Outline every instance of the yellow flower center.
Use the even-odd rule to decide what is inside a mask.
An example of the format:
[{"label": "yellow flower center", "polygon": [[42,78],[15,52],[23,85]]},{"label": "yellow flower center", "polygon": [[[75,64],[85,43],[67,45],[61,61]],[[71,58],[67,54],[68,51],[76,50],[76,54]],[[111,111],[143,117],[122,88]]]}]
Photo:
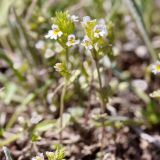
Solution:
[{"label": "yellow flower center", "polygon": [[60,30],[57,28],[53,30],[53,34],[55,35],[59,35],[58,34]]},{"label": "yellow flower center", "polygon": [[74,38],[70,38],[69,42],[72,44],[76,43],[75,42],[75,39]]},{"label": "yellow flower center", "polygon": [[96,28],[95,33],[99,34],[101,32],[99,31],[101,30],[97,29]]},{"label": "yellow flower center", "polygon": [[85,41],[85,45],[87,46],[91,45],[91,42],[89,41]]}]

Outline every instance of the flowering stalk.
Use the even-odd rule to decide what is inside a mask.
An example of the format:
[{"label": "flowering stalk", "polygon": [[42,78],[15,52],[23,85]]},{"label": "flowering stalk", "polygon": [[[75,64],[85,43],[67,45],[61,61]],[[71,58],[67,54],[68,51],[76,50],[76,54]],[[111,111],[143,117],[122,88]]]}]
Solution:
[{"label": "flowering stalk", "polygon": [[44,37],[56,40],[63,48],[65,52],[65,61],[62,62],[64,63],[56,63],[54,67],[64,78],[64,87],[63,87],[60,99],[60,142],[62,145],[62,139],[63,121],[64,103],[64,99],[65,97],[68,80],[70,79],[70,74],[68,70],[68,60],[69,62],[68,51],[69,47],[79,44],[79,40],[76,40],[76,38],[74,34],[75,26],[74,22],[78,22],[78,17],[74,15],[72,16],[69,15],[68,12],[56,12],[56,16],[53,19],[53,24],[51,28],[51,30],[49,30],[47,35]]},{"label": "flowering stalk", "polygon": [[65,65],[62,63],[55,63],[57,64],[53,67],[57,70],[56,71],[61,73],[64,78],[64,84],[61,95],[60,100],[60,109],[59,113],[60,117],[60,121],[59,126],[60,130],[59,139],[60,137],[59,141],[60,139],[60,144],[62,144],[62,135],[63,125],[63,121],[64,105],[64,100],[66,92],[67,84],[68,84],[68,80],[70,76],[70,72],[69,74],[67,67],[68,67],[68,49],[69,48],[65,47],[65,64],[67,65]]},{"label": "flowering stalk", "polygon": [[[95,62],[97,72],[98,76],[99,86],[101,98],[101,114],[104,114],[105,112],[106,103],[107,103],[102,95],[104,94],[102,93],[103,91],[102,81],[100,73],[100,69],[98,61],[97,53],[96,52],[94,48],[93,53],[93,58]],[[103,159],[103,155],[104,141],[105,129],[105,125],[103,120],[102,122],[102,127],[101,142],[101,159]]]},{"label": "flowering stalk", "polygon": [[[101,103],[101,114],[105,113],[106,103],[107,105],[109,95],[107,89],[102,85],[102,81],[100,73],[99,60],[102,56],[106,54],[109,58],[113,56],[111,54],[112,46],[113,35],[112,32],[112,25],[110,25],[106,26],[104,20],[98,21],[95,19],[93,20],[88,16],[84,17],[81,23],[85,33],[83,40],[82,39],[81,45],[84,46],[87,51],[91,53],[95,63],[98,76],[99,89],[100,93]],[[65,51],[65,61],[62,62],[64,63],[57,63],[54,67],[64,78],[65,80],[63,89],[61,94],[60,101],[60,143],[62,143],[63,118],[64,106],[64,100],[66,92],[67,85],[71,78],[70,70],[69,72],[68,69],[69,68],[68,63],[69,59],[68,54],[68,50],[69,48],[79,44],[80,42],[73,33],[75,33],[75,27],[74,22],[78,22],[78,17],[73,15],[74,16],[70,16],[67,12],[57,12],[55,17],[53,20],[53,24],[51,30],[49,30],[47,36],[46,34],[46,38],[54,39],[55,40],[62,46]],[[101,152],[102,154],[101,159],[103,159],[104,137],[105,131],[105,127],[103,119],[102,122],[102,129],[101,148]],[[108,83],[107,88],[109,85]]]},{"label": "flowering stalk", "polygon": [[[112,35],[111,32],[108,32],[107,28],[104,21],[102,22],[98,22],[98,24],[96,19],[92,20],[91,19],[89,16],[85,16],[87,17],[83,17],[82,25],[84,29],[86,35],[85,35],[81,45],[84,46],[87,51],[90,51],[95,63],[98,76],[99,89],[101,101],[101,114],[104,114],[105,112],[106,105],[108,101],[108,96],[110,95],[104,93],[105,90],[108,86],[108,84],[106,88],[102,85],[101,73],[100,75],[99,57],[104,53],[107,53],[106,48],[109,52],[110,46],[111,38],[110,36]],[[103,159],[104,138],[105,132],[105,125],[103,120],[101,121],[102,125],[101,144],[101,160]],[[110,41],[110,42],[108,41],[109,39]]]}]

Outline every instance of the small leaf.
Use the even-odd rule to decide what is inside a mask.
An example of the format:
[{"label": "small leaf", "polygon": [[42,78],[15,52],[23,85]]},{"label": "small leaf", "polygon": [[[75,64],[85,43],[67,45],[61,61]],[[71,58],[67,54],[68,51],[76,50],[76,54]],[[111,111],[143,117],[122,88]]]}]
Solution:
[{"label": "small leaf", "polygon": [[41,138],[37,133],[33,133],[31,136],[31,138],[32,142],[36,142],[41,140]]},{"label": "small leaf", "polygon": [[3,137],[4,133],[4,130],[1,126],[0,128],[0,137]]}]

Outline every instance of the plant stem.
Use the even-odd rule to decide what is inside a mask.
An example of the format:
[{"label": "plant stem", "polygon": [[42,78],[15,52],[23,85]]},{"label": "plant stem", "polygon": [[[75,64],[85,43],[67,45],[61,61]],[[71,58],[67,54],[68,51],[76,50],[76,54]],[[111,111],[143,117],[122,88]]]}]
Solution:
[{"label": "plant stem", "polygon": [[[97,55],[94,50],[94,60],[96,65],[96,69],[97,71],[99,84],[100,92],[104,91],[103,90],[102,81],[100,73],[100,69],[98,61]],[[106,103],[101,93],[101,98],[102,102],[101,107],[101,113],[104,113],[105,111]]]},{"label": "plant stem", "polygon": [[[60,132],[59,136],[60,144],[64,143],[63,142],[63,139],[62,141],[63,137],[62,139],[63,129],[63,120],[64,106],[64,101],[67,85],[67,79],[65,78],[64,84],[60,99]],[[65,48],[66,53],[65,54],[65,58],[67,66],[68,68],[68,60],[69,62],[68,55],[68,48]]]},{"label": "plant stem", "polygon": [[63,118],[64,106],[64,99],[66,91],[66,89],[67,85],[66,80],[65,80],[62,92],[60,100],[60,136],[59,134],[60,138],[60,144],[62,144],[63,143],[62,138],[63,122]]},{"label": "plant stem", "polygon": [[[96,65],[96,69],[97,71],[99,84],[100,92],[104,92],[103,91],[102,81],[100,73],[100,69],[98,61],[98,59],[97,55],[95,51],[93,51],[94,55],[93,53],[94,58],[93,56]],[[105,126],[104,121],[102,121],[102,125],[101,140],[101,155],[100,159],[103,160],[103,154],[104,142],[105,130]],[[101,95],[101,102],[102,100],[101,107],[101,113],[102,115],[105,111],[106,103],[104,97],[103,98],[102,93],[100,93]]]}]

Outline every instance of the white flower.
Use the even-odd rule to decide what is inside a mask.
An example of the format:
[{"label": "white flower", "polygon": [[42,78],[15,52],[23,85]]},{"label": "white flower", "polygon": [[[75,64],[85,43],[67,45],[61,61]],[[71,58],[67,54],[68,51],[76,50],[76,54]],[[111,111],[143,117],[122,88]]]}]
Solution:
[{"label": "white flower", "polygon": [[75,35],[74,34],[70,34],[68,37],[68,40],[66,44],[68,46],[72,46],[78,44],[79,44],[79,40],[77,40],[75,39]]},{"label": "white flower", "polygon": [[59,28],[58,25],[54,24],[52,25],[52,29],[48,31],[48,34],[44,37],[46,38],[55,39],[55,40],[59,37],[61,37],[63,33],[62,32]]},{"label": "white flower", "polygon": [[91,50],[93,48],[91,39],[87,36],[85,36],[81,44],[82,45],[87,49]]},{"label": "white flower", "polygon": [[44,156],[43,153],[39,153],[39,155],[35,157],[32,158],[32,160],[44,160]]},{"label": "white flower", "polygon": [[73,22],[78,22],[79,21],[79,17],[75,15],[73,15],[72,14],[71,19]]},{"label": "white flower", "polygon": [[63,67],[62,63],[56,63],[54,66],[55,70],[58,72],[62,72],[63,68]]},{"label": "white flower", "polygon": [[101,35],[101,37],[105,37],[108,33],[105,25],[96,25],[94,28],[94,37],[99,38]]},{"label": "white flower", "polygon": [[160,73],[160,61],[157,61],[156,63],[151,66],[151,69],[154,74],[156,74]]}]

